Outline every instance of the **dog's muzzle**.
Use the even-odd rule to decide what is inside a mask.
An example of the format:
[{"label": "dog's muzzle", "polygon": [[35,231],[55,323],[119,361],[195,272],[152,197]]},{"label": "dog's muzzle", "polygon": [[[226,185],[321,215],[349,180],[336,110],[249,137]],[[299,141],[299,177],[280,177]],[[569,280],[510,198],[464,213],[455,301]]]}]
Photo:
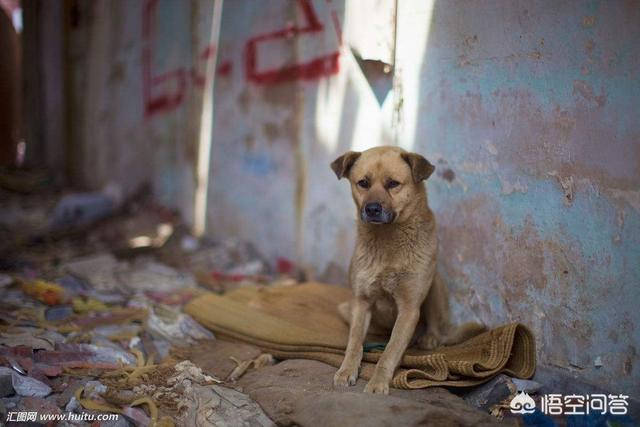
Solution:
[{"label": "dog's muzzle", "polygon": [[366,223],[383,224],[387,224],[393,222],[395,216],[393,212],[383,209],[382,205],[378,202],[373,202],[365,204],[361,211],[361,220]]}]

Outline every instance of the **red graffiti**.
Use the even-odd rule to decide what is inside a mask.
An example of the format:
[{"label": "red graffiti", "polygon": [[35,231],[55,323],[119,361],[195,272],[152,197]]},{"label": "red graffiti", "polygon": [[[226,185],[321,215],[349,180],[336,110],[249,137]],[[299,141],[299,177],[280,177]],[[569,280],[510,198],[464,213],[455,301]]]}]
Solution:
[{"label": "red graffiti", "polygon": [[[184,69],[173,70],[160,74],[154,74],[152,67],[154,57],[153,42],[156,32],[154,15],[158,2],[157,0],[146,0],[143,7],[143,20],[142,24],[143,38],[142,64],[143,76],[143,93],[145,109],[145,114],[149,116],[155,113],[172,110],[181,104],[184,98],[187,85],[186,74]],[[167,82],[173,82],[173,88],[167,90],[170,86]]]},{"label": "red graffiti", "polygon": [[[204,88],[205,76],[198,70],[206,67],[207,62],[214,58],[216,49],[213,45],[206,46],[197,57],[194,66],[190,69],[182,67],[156,74],[153,68],[155,53],[153,46],[156,34],[155,21],[155,14],[158,4],[158,0],[145,0],[143,11],[142,33],[143,37],[142,63],[143,79],[143,92],[145,115],[148,117],[158,113],[172,111],[181,105],[184,101],[189,83],[199,88]],[[216,71],[221,75],[231,75],[231,63],[224,61]]]},{"label": "red graffiti", "polygon": [[[149,117],[157,113],[169,112],[179,107],[184,101],[189,85],[202,89],[205,84],[204,72],[208,62],[213,60],[216,54],[216,46],[209,45],[202,49],[196,57],[192,67],[180,67],[159,73],[154,69],[156,29],[156,13],[158,6],[158,0],[145,0],[143,4],[142,25],[143,44],[142,51],[143,94],[145,115]],[[258,65],[258,46],[262,43],[275,40],[286,40],[304,34],[316,34],[324,32],[324,27],[318,17],[310,0],[296,0],[303,14],[304,22],[303,26],[289,25],[282,29],[253,37],[247,41],[244,53],[246,76],[249,81],[259,84],[275,84],[288,81],[316,79],[325,76],[335,74],[339,71],[339,50],[298,64],[288,65],[260,71]],[[216,74],[223,77],[232,75],[232,62],[224,61],[216,68]],[[331,19],[340,44],[342,44],[342,34],[337,14],[332,8]],[[332,2],[327,0],[328,5]]]},{"label": "red graffiti", "polygon": [[217,67],[216,72],[218,76],[225,77],[231,75],[232,67],[232,65],[230,61],[225,61]]},{"label": "red graffiti", "polygon": [[[216,51],[215,46],[209,45],[198,55],[197,64],[191,71],[191,75],[194,85],[201,88],[204,88],[205,82],[205,78],[204,74],[200,74],[197,69],[206,67],[207,62],[213,59]],[[216,74],[220,76],[227,76],[231,74],[232,65],[229,61],[225,61],[216,68]]]},{"label": "red graffiti", "polygon": [[298,4],[301,8],[306,23],[303,27],[290,25],[282,29],[269,33],[258,35],[248,40],[245,49],[245,58],[246,76],[249,81],[259,84],[275,84],[288,81],[316,79],[323,76],[335,74],[339,71],[339,51],[313,59],[305,63],[290,65],[258,72],[257,55],[258,44],[268,41],[282,39],[288,39],[302,34],[317,33],[324,31],[324,27],[315,13],[311,0],[298,0]]}]

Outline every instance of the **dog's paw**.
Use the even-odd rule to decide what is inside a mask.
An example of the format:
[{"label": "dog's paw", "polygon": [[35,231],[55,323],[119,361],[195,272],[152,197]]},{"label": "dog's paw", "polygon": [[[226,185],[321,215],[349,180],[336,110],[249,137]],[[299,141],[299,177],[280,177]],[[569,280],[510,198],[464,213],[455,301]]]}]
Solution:
[{"label": "dog's paw", "polygon": [[387,395],[389,392],[389,382],[384,380],[376,379],[375,376],[366,384],[364,391],[366,393],[378,394],[382,394]]},{"label": "dog's paw", "polygon": [[334,376],[333,382],[335,386],[346,387],[355,385],[358,377],[358,367],[353,368],[349,368],[341,367]]}]

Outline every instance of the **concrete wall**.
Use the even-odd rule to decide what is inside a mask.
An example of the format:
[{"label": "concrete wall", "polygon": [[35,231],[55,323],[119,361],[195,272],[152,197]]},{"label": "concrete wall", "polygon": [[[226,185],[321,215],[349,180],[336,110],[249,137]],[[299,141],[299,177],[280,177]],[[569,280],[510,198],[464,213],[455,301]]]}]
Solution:
[{"label": "concrete wall", "polygon": [[[320,277],[342,280],[352,247],[354,211],[346,182],[337,181],[327,164],[344,151],[394,143],[426,155],[438,168],[428,183],[430,202],[438,217],[441,246],[441,269],[452,291],[456,319],[478,319],[492,326],[515,319],[532,327],[537,335],[541,363],[559,366],[615,392],[630,392],[640,380],[640,316],[635,306],[640,300],[640,96],[639,73],[640,7],[637,2],[398,0],[397,13],[390,3],[352,0],[270,1],[268,8],[248,0],[225,1],[218,50],[207,46],[211,2],[165,0],[138,2],[100,1],[76,4],[83,19],[71,26],[70,55],[74,61],[75,141],[81,181],[95,188],[116,177],[127,190],[149,181],[162,202],[180,209],[188,221],[192,217],[199,118],[202,101],[201,71],[214,50],[218,54],[208,210],[208,233],[215,236],[237,236],[250,240],[271,259],[281,256],[293,259]],[[367,34],[367,23],[379,30]]]},{"label": "concrete wall", "polygon": [[213,1],[146,0],[132,3],[126,0],[98,0],[90,2],[77,1],[66,3],[66,16],[69,106],[69,134],[68,159],[72,183],[80,187],[101,188],[111,182],[119,184],[128,195],[150,184],[160,200],[169,206],[179,208],[188,220],[192,219],[193,202],[204,71],[214,52],[208,45]]},{"label": "concrete wall", "polygon": [[[618,1],[538,2],[437,1],[433,6],[430,19],[422,22],[429,30],[422,56],[403,49],[403,41],[414,37],[416,14],[409,3],[400,1],[398,47],[399,65],[407,73],[417,76],[417,86],[403,92],[405,106],[414,109],[415,121],[407,124],[401,143],[426,155],[437,164],[437,177],[429,184],[430,200],[439,220],[442,269],[453,291],[457,315],[462,319],[472,313],[491,325],[518,319],[537,332],[540,361],[577,371],[581,377],[616,391],[635,391],[640,379],[640,318],[637,306],[640,298],[640,86],[637,79],[640,72],[640,3]],[[603,367],[593,366],[599,356]]]}]

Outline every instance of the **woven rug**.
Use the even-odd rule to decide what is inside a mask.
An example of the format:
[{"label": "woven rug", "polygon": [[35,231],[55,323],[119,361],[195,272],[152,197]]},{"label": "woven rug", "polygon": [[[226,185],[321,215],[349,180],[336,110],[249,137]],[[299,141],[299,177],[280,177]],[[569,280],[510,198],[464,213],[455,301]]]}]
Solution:
[{"label": "woven rug", "polygon": [[[348,328],[337,311],[337,305],[351,297],[350,289],[316,283],[306,283],[294,286],[265,288],[244,287],[224,295],[206,294],[191,301],[184,309],[187,313],[219,336],[255,345],[279,359],[303,358],[321,361],[339,368],[342,361],[347,342]],[[396,388],[415,389],[433,386],[467,387],[476,385],[489,380],[501,372],[520,378],[529,378],[534,374],[536,361],[534,336],[528,328],[518,323],[511,323],[492,329],[455,346],[442,347],[432,351],[409,349],[405,354],[393,378],[392,386]],[[381,355],[381,351],[365,351],[360,376],[368,380],[372,375],[375,364]]]}]

